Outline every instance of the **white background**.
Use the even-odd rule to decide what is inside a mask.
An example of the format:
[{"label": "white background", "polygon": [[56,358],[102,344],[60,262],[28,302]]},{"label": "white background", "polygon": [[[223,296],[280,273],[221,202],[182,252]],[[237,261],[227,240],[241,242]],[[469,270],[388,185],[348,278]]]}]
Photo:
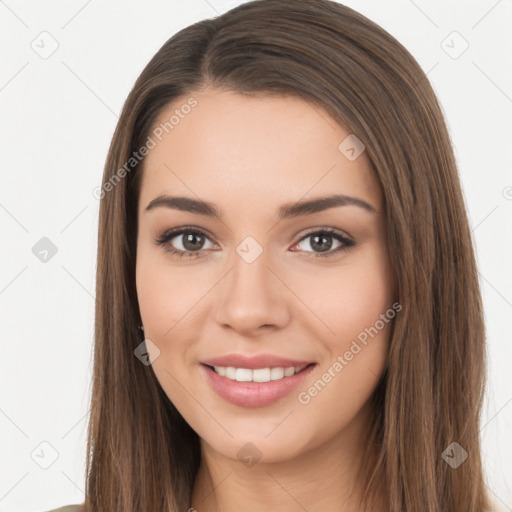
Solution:
[{"label": "white background", "polygon": [[[243,2],[223,0],[110,1],[28,1],[0,0],[0,232],[0,301],[2,357],[0,361],[0,512],[34,512],[83,501],[86,432],[89,408],[97,238],[98,204],[91,191],[100,184],[108,146],[123,102],[146,63],[169,37],[185,26],[222,13]],[[350,0],[345,3],[384,27],[413,54],[427,74],[442,104],[454,143],[477,252],[488,331],[489,382],[481,430],[488,485],[498,503],[512,511],[512,369],[511,318],[512,312],[512,51],[512,0],[449,1],[403,0],[385,1]],[[469,43],[469,48],[454,60],[440,44],[455,30]],[[40,262],[31,249],[42,237],[48,237],[59,250],[47,263]],[[59,43],[56,51],[45,60],[31,48],[46,37],[45,48],[52,48],[47,35],[39,36],[45,30]],[[39,467],[52,461],[53,449],[59,457],[46,469]]]}]

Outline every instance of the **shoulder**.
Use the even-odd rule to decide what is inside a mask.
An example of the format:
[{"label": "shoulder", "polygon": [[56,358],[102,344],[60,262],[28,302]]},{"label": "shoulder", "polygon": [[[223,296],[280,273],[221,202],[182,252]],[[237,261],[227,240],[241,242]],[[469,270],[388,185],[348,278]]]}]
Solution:
[{"label": "shoulder", "polygon": [[82,512],[83,510],[83,506],[78,504],[74,504],[76,505],[69,505],[47,511],[48,512]]}]

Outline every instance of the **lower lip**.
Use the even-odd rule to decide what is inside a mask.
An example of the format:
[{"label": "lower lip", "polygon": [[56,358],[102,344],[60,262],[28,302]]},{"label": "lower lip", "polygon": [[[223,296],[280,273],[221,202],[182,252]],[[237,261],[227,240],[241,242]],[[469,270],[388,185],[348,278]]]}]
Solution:
[{"label": "lower lip", "polygon": [[262,383],[252,382],[241,382],[229,379],[218,374],[207,365],[201,364],[212,388],[224,399],[232,404],[244,407],[262,407],[273,403],[286,396],[301,383],[308,374],[312,371],[316,364],[311,364],[298,373],[281,379]]}]

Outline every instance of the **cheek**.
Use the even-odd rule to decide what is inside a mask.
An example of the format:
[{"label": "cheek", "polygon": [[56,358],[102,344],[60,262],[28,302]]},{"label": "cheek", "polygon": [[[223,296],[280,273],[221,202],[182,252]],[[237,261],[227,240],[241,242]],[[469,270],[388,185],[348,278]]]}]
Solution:
[{"label": "cheek", "polygon": [[136,283],[139,308],[144,327],[144,337],[153,343],[146,345],[151,358],[153,370],[166,393],[173,401],[180,400],[180,384],[190,379],[188,362],[195,361],[193,350],[194,346],[190,337],[190,332],[204,321],[205,314],[204,307],[205,301],[200,300],[209,292],[207,275],[203,278],[191,280],[190,273],[173,266],[160,255],[155,256],[155,252],[141,247],[137,254],[136,275]]},{"label": "cheek", "polygon": [[392,306],[394,293],[392,286],[392,279],[391,272],[386,255],[383,251],[368,252],[357,261],[336,269],[332,272],[324,275],[320,280],[315,275],[315,282],[308,285],[310,303],[316,314],[328,327],[326,336],[322,336],[327,344],[332,356],[337,352],[347,350],[352,340],[362,333],[364,339],[364,333],[378,322],[379,330],[385,330],[380,321],[382,315]]},{"label": "cheek", "polygon": [[188,313],[201,294],[201,285],[197,282],[190,282],[186,272],[181,272],[167,263],[166,259],[147,249],[141,248],[137,253],[136,276],[137,295],[140,313],[145,327],[145,334],[163,342],[176,337],[175,332],[179,330],[180,322],[184,317],[189,318],[192,312]]},{"label": "cheek", "polygon": [[385,253],[376,251],[354,264],[339,269],[326,279],[324,289],[329,291],[311,298],[311,304],[316,304],[316,313],[330,329],[320,336],[326,355],[322,360],[317,376],[321,381],[317,387],[321,392],[318,400],[315,399],[317,406],[329,408],[329,402],[341,397],[348,409],[354,413],[368,398],[376,385],[384,367],[388,351],[391,327],[396,313],[392,307],[394,294],[390,269]]},{"label": "cheek", "polygon": [[166,304],[171,304],[171,291],[173,288],[168,287],[166,282],[167,278],[165,273],[160,271],[159,267],[146,258],[143,252],[139,252],[137,260],[136,271],[136,280],[137,294],[140,313],[144,324],[146,337],[160,339],[163,331],[171,326],[173,318],[169,316],[172,312],[172,308],[166,308]]},{"label": "cheek", "polygon": [[391,306],[392,300],[388,280],[384,276],[361,270],[355,270],[343,280],[343,288],[337,296],[331,303],[333,310],[337,310],[337,314],[333,314],[333,330],[341,335],[345,340],[347,336],[352,338],[357,336],[366,329],[372,326],[380,319],[380,315],[385,313]]},{"label": "cheek", "polygon": [[[350,424],[365,405],[373,392],[382,374],[388,354],[390,333],[395,312],[392,308],[393,297],[388,274],[375,266],[373,272],[363,266],[346,272],[338,272],[338,278],[329,281],[334,290],[322,303],[326,305],[324,311],[319,314],[333,332],[321,337],[325,355],[314,377],[299,392],[297,397],[304,425],[308,425],[307,430],[315,435],[307,442],[312,445],[325,441]],[[298,428],[291,427],[290,435],[299,435]]]},{"label": "cheek", "polygon": [[139,308],[144,327],[144,337],[152,342],[145,344],[152,362],[151,367],[160,384],[171,401],[180,402],[181,397],[179,383],[185,381],[182,364],[178,364],[187,348],[183,334],[180,330],[183,324],[179,322],[185,315],[190,306],[186,297],[188,288],[180,282],[183,277],[149,252],[141,248],[137,253],[136,276],[136,285]]}]

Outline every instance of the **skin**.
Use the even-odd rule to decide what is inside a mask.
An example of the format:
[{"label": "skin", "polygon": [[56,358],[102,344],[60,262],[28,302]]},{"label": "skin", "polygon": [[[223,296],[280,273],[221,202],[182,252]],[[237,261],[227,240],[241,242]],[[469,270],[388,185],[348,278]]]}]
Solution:
[{"label": "skin", "polygon": [[[323,110],[295,97],[246,97],[227,90],[208,89],[179,98],[161,113],[159,121],[165,121],[192,96],[199,102],[149,153],[144,162],[139,205],[136,286],[145,335],[159,350],[150,349],[153,369],[165,393],[201,438],[202,460],[193,491],[191,507],[203,511],[353,511],[363,483],[355,477],[361,461],[371,409],[368,400],[384,369],[389,343],[391,321],[306,405],[298,402],[298,393],[308,389],[351,345],[357,335],[375,323],[393,304],[394,290],[386,240],[386,227],[382,191],[365,152],[351,162],[337,147],[350,134]],[[255,354],[267,353],[317,362],[315,369],[298,389],[269,406],[249,408],[229,404],[212,390],[200,369],[199,360],[230,353]],[[351,204],[300,217],[278,221],[277,210],[282,204],[334,194],[343,194],[364,200],[375,208],[376,214]],[[175,257],[153,241],[166,230],[192,225],[206,231],[200,257]],[[223,220],[163,207],[145,210],[150,201],[162,194],[191,197],[214,203],[223,212]],[[342,243],[331,237],[330,257],[314,256],[320,252],[307,231],[329,227],[349,236],[356,243],[346,251],[333,253]],[[249,265],[235,250],[246,236],[252,236],[264,251]],[[256,464],[250,467],[238,459],[237,452],[250,441],[262,455]],[[186,250],[185,235],[176,235],[171,242],[176,249]]]}]

